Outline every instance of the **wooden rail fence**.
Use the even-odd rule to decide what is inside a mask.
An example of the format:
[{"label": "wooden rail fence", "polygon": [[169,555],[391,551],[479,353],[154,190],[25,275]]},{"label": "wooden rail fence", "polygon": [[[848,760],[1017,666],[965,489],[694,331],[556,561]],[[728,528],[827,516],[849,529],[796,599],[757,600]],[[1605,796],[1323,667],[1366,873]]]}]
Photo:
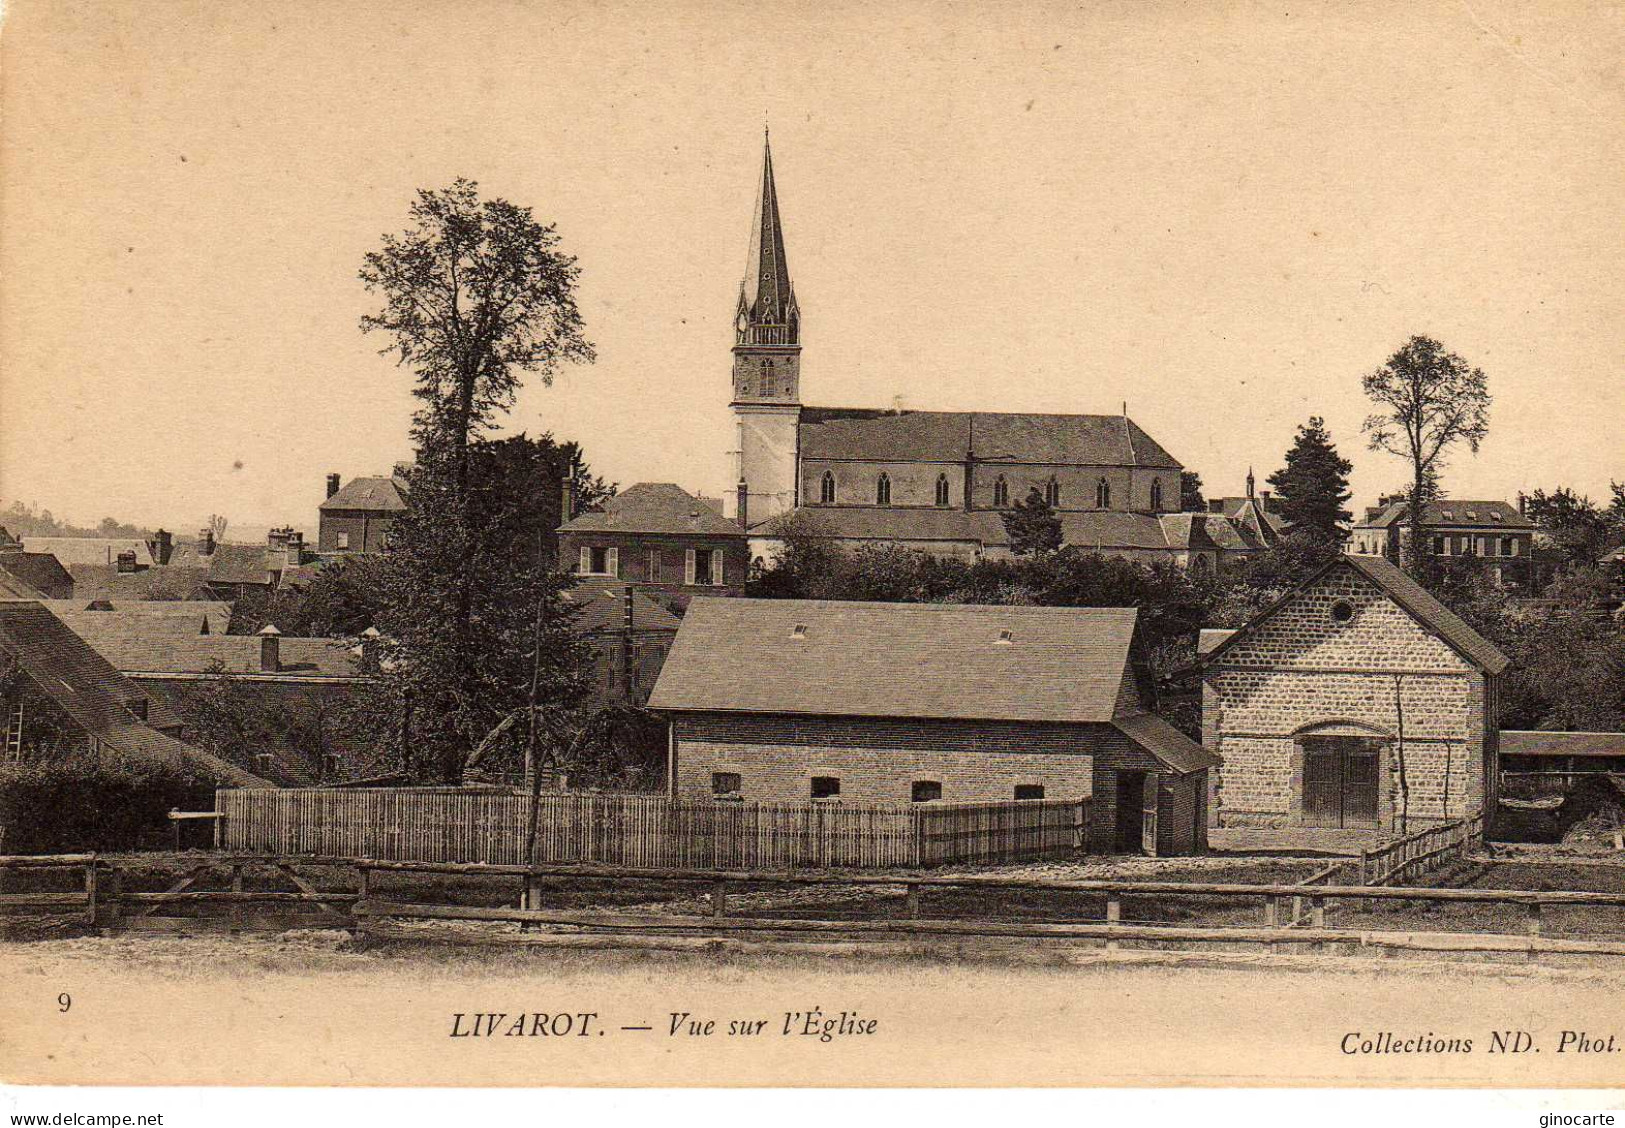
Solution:
[{"label": "wooden rail fence", "polygon": [[[90,854],[0,858],[0,872],[52,868],[84,869],[83,892],[0,894],[0,909],[69,911],[102,928],[290,928],[288,911],[306,909],[305,921],[396,939],[573,946],[647,946],[651,938],[687,937],[690,941],[810,942],[941,937],[1104,941],[1108,948],[1138,942],[1178,948],[1209,943],[1258,944],[1273,952],[1285,946],[1322,953],[1348,948],[1442,952],[1601,955],[1625,956],[1625,939],[1543,936],[1543,910],[1549,906],[1625,909],[1625,893],[1338,885],[1205,883],[1097,880],[1051,880],[985,875],[822,873],[551,864],[538,865],[414,862],[370,858],[225,856],[200,858],[196,868],[163,892],[123,891],[118,865]],[[1523,908],[1523,928],[1519,933],[1421,932],[1405,929],[1329,929],[1325,911],[1335,902],[1515,905]],[[902,913],[857,920],[815,920],[730,913],[730,892],[760,886],[888,887],[902,892]],[[684,914],[545,908],[542,882],[562,878],[709,886],[708,912]],[[1058,921],[926,916],[926,894],[963,889],[1065,892],[1095,894],[1103,915]],[[405,873],[498,879],[514,885],[519,907],[489,907],[393,901],[376,896],[376,875]],[[1126,920],[1123,907],[1128,899],[1256,899],[1263,911],[1259,925],[1190,926]],[[389,922],[400,920],[518,923],[522,929],[545,926],[555,931],[454,934],[405,930]],[[322,867],[350,869],[354,875],[347,888],[316,888],[306,873]],[[245,874],[269,870],[294,890],[248,889]],[[1282,923],[1282,908],[1305,894],[1311,887],[1309,920]],[[229,870],[231,889],[195,888],[204,871]],[[183,917],[154,915],[165,907]]]},{"label": "wooden rail fence", "polygon": [[[765,869],[813,867],[890,867],[1016,861],[1072,854],[1086,843],[1087,803],[1057,800],[992,803],[873,806],[819,802],[792,804],[673,800],[663,796],[569,793],[542,795],[537,820],[536,861],[642,866]],[[229,851],[284,855],[333,855],[405,861],[516,864],[524,861],[531,806],[527,795],[496,791],[416,789],[219,790],[217,845]]]},{"label": "wooden rail fence", "polygon": [[1452,859],[1460,860],[1484,845],[1484,815],[1481,811],[1466,818],[1429,827],[1394,840],[1374,849],[1362,851],[1360,861],[1360,880],[1362,884],[1383,885],[1402,883],[1422,874],[1436,870]]}]

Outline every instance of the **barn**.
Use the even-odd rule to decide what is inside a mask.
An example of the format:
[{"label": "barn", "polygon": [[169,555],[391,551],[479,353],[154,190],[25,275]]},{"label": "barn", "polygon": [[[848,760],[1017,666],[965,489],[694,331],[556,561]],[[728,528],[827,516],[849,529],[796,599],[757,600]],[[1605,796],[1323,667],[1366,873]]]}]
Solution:
[{"label": "barn", "polygon": [[1499,684],[1509,659],[1392,563],[1381,557],[1346,555],[1331,561],[1239,630],[1202,632],[1203,744],[1223,762],[1214,776],[1210,808],[1216,826],[1304,827],[1327,831],[1403,831],[1484,811],[1493,818],[1497,800],[1495,766]]},{"label": "barn", "polygon": [[1089,799],[1090,848],[1098,852],[1191,853],[1206,849],[1207,774],[1217,758],[1145,707],[1132,665],[1137,615],[1133,608],[1067,608],[699,598],[688,609],[649,704],[670,718],[669,783],[674,796],[766,802],[891,804]]}]

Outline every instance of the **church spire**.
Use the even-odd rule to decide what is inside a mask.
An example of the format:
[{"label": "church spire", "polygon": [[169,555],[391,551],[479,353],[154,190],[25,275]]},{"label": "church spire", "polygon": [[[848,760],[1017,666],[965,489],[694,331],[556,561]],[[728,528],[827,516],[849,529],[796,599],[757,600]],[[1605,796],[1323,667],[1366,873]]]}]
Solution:
[{"label": "church spire", "polygon": [[776,345],[799,345],[799,313],[789,275],[774,178],[770,141],[764,126],[764,152],[761,181],[751,231],[749,252],[737,310],[736,329],[738,344]]}]

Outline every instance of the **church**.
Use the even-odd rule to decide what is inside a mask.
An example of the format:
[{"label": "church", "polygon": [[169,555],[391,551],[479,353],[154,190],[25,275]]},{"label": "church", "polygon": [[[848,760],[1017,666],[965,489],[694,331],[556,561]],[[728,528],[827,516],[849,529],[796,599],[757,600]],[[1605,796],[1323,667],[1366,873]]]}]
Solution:
[{"label": "church", "polygon": [[782,540],[785,515],[793,515],[809,530],[851,546],[886,543],[964,558],[1010,554],[1002,512],[1038,488],[1061,518],[1064,543],[1142,562],[1167,561],[1202,570],[1222,571],[1265,546],[1246,526],[1222,513],[1180,513],[1182,463],[1125,415],[948,412],[805,406],[801,398],[801,313],[788,268],[770,146],[766,142],[747,268],[736,309],[731,406],[737,424],[737,519],[750,534],[753,554],[770,557]]}]

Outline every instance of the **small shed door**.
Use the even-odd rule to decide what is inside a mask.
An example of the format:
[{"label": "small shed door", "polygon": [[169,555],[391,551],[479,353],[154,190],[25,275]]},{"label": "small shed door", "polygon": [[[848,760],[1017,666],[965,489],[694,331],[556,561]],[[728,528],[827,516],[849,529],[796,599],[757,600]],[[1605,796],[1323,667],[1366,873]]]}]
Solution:
[{"label": "small shed door", "polygon": [[1379,750],[1378,743],[1365,737],[1313,737],[1304,740],[1303,779],[1303,812],[1305,825],[1341,828],[1377,826],[1379,787]]},{"label": "small shed door", "polygon": [[1341,757],[1340,750],[1306,742],[1304,752],[1303,781],[1303,804],[1304,822],[1310,826],[1338,827],[1342,825],[1341,797],[1342,785]]},{"label": "small shed door", "polygon": [[1158,772],[1147,772],[1143,784],[1142,848],[1145,855],[1153,857],[1158,855],[1158,810],[1161,776]]}]

